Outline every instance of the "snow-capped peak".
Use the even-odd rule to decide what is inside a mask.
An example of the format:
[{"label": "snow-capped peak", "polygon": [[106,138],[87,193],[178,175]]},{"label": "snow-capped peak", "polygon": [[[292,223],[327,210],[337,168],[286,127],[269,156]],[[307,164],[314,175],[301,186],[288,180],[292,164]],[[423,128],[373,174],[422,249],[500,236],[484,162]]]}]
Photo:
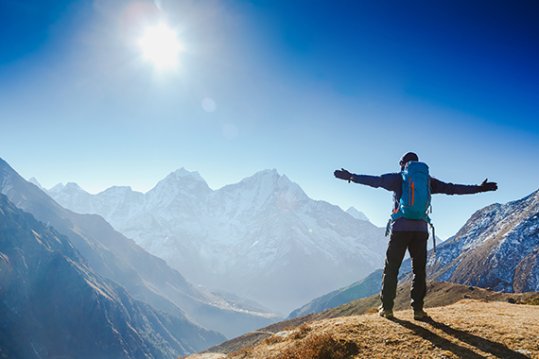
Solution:
[{"label": "snow-capped peak", "polygon": [[177,178],[189,178],[196,179],[201,181],[205,181],[204,180],[199,173],[200,172],[194,171],[190,171],[182,167],[168,175]]},{"label": "snow-capped peak", "polygon": [[47,191],[52,192],[72,191],[80,191],[84,192],[84,190],[76,183],[72,182],[68,182],[64,185],[63,183],[59,183],[54,186]]},{"label": "snow-capped peak", "polygon": [[27,181],[37,186],[38,188],[43,189],[42,185],[40,183],[35,177],[32,177]]},{"label": "snow-capped peak", "polygon": [[362,212],[358,210],[354,207],[351,207],[345,211],[353,217],[359,220],[365,221],[369,221],[368,217]]},{"label": "snow-capped peak", "polygon": [[254,174],[250,177],[248,178],[277,178],[281,177],[281,176],[277,170],[278,169],[272,168],[274,169],[267,169],[259,171]]},{"label": "snow-capped peak", "polygon": [[65,186],[63,183],[59,183],[49,189],[48,192],[53,193],[58,193],[62,192]]},{"label": "snow-capped peak", "polygon": [[129,186],[111,186],[99,194],[110,193],[128,193],[133,192],[132,188]]},{"label": "snow-capped peak", "polygon": [[178,184],[176,183],[197,182],[207,185],[205,180],[201,176],[198,172],[194,171],[190,171],[182,167],[176,171],[172,172],[168,175],[156,185],[156,187],[163,183],[171,183]]},{"label": "snow-capped peak", "polygon": [[255,174],[242,180],[239,184],[250,185],[261,185],[265,187],[276,188],[286,188],[292,186],[298,186],[285,175],[281,175],[276,169],[267,169],[255,173]]},{"label": "snow-capped peak", "polygon": [[229,193],[240,191],[242,193],[241,197],[250,197],[249,202],[252,201],[259,204],[263,203],[269,198],[276,195],[281,196],[280,199],[284,195],[289,199],[300,200],[308,198],[299,185],[289,179],[286,175],[282,175],[275,169],[267,169],[258,172],[251,176],[244,179],[238,183],[226,186],[222,188],[222,192]]},{"label": "snow-capped peak", "polygon": [[275,185],[281,176],[276,169],[267,169],[265,170],[259,171],[252,175],[243,179],[239,183],[230,185],[228,186],[234,186],[238,185],[247,186],[253,186],[253,185],[257,186],[261,184],[271,185],[271,186]]},{"label": "snow-capped peak", "polygon": [[155,187],[148,193],[163,190],[177,192],[173,189],[184,188],[191,190],[195,190],[194,189],[206,191],[211,191],[205,180],[202,178],[198,172],[193,172],[189,171],[182,167],[166,176],[163,180],[159,181]]},{"label": "snow-capped peak", "polygon": [[155,187],[145,194],[153,206],[160,206],[164,208],[176,201],[184,202],[188,198],[194,201],[201,200],[210,194],[212,191],[204,179],[200,175],[198,172],[191,172],[183,168],[181,168],[168,175],[162,180],[157,183]]},{"label": "snow-capped peak", "polygon": [[80,191],[84,191],[77,183],[73,182],[67,182],[64,188],[66,190]]}]

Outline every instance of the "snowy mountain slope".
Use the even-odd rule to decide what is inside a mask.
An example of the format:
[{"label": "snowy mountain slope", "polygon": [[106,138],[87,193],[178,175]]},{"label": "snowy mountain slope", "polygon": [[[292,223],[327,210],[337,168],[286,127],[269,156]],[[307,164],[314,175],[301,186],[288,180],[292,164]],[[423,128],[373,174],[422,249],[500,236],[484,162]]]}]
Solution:
[{"label": "snowy mountain slope", "polygon": [[350,214],[352,216],[357,219],[365,221],[369,221],[368,217],[362,212],[353,207],[351,207],[346,210],[346,213]]},{"label": "snowy mountain slope", "polygon": [[[539,291],[539,190],[522,199],[505,204],[494,204],[477,211],[455,235],[437,247],[437,256],[430,250],[427,268],[429,278],[438,281],[445,281],[482,287],[505,292],[524,292]],[[363,280],[315,299],[289,314],[291,318],[311,313],[319,312],[353,300],[373,295],[380,290],[381,271],[376,271]],[[408,280],[411,269],[410,259],[403,261],[398,279]]]},{"label": "snowy mountain slope", "polygon": [[43,190],[46,190],[41,184],[35,177],[32,177],[27,181],[33,184],[39,188]]},{"label": "snowy mountain slope", "polygon": [[456,235],[447,241],[441,246],[437,257],[430,255],[429,260],[429,273],[435,280],[452,282],[477,286],[503,292],[516,292],[539,291],[539,190],[524,198],[504,205],[496,204],[487,207],[475,213],[459,231]]},{"label": "snowy mountain slope", "polygon": [[65,357],[80,358],[139,358],[143,357],[172,358],[203,349],[224,339],[222,335],[198,327],[181,315],[172,316],[157,311],[146,304],[133,300],[124,289],[94,273],[68,239],[14,206],[4,195],[0,194],[0,316],[2,323],[0,330],[0,353],[2,357],[23,358]]},{"label": "snowy mountain slope", "polygon": [[381,266],[386,245],[383,230],[364,220],[359,220],[330,203],[310,199],[297,184],[275,170],[264,170],[235,184],[228,185],[218,190],[211,190],[198,173],[180,169],[170,174],[146,194],[134,192],[125,187],[114,187],[93,196],[79,189],[73,194],[68,186],[52,188],[49,194],[63,205],[79,213],[99,213],[116,228],[152,253],[163,258],[193,281],[209,287],[236,293],[253,299],[267,306],[284,312],[313,297],[365,276],[377,267]]},{"label": "snowy mountain slope", "polygon": [[[77,214],[63,208],[36,186],[24,180],[4,161],[0,159],[0,192],[6,194],[15,205],[33,215],[39,220],[53,226],[60,232],[68,237],[70,241],[88,262],[89,266],[100,275],[121,285],[136,299],[143,301],[158,309],[173,315],[186,315],[191,320],[202,326],[218,331],[230,337],[259,327],[274,321],[276,317],[265,311],[247,310],[236,304],[207,291],[201,290],[191,284],[179,273],[167,265],[163,260],[148,253],[131,240],[116,231],[100,216]],[[71,184],[68,189],[77,193],[79,187]]]}]

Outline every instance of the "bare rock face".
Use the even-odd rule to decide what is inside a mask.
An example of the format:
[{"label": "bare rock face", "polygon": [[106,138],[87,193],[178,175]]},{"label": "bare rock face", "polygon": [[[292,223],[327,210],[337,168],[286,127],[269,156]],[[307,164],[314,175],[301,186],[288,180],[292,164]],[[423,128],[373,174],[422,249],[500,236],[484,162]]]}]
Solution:
[{"label": "bare rock face", "polygon": [[496,204],[487,207],[475,213],[459,232],[439,247],[438,256],[430,256],[428,265],[431,278],[438,281],[446,281],[477,286],[503,292],[520,292],[539,291],[539,190],[524,198],[504,205]]}]

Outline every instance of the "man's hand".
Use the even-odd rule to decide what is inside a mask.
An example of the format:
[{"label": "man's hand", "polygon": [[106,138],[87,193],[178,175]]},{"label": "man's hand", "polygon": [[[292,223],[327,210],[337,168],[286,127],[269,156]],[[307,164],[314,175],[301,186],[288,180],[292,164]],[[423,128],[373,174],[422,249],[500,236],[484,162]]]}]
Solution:
[{"label": "man's hand", "polygon": [[351,181],[352,174],[350,172],[343,168],[340,169],[342,170],[335,170],[334,172],[334,176],[337,178],[341,179],[346,180],[349,182]]},{"label": "man's hand", "polygon": [[484,192],[491,191],[495,191],[499,188],[498,187],[496,182],[488,182],[488,179],[485,179],[480,186],[483,193]]}]

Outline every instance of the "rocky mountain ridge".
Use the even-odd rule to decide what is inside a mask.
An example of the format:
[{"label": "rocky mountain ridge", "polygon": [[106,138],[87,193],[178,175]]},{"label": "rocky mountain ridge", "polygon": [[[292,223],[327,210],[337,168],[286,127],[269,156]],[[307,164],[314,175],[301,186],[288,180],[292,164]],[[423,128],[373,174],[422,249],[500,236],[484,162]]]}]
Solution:
[{"label": "rocky mountain ridge", "polygon": [[444,281],[477,286],[503,292],[522,292],[539,291],[539,190],[519,200],[503,204],[494,204],[476,212],[459,231],[456,235],[444,243],[440,248],[436,256],[430,255],[428,261],[428,274],[435,280]]},{"label": "rocky mountain ridge", "polygon": [[316,201],[308,197],[300,186],[275,170],[263,170],[237,183],[213,191],[198,173],[180,169],[170,174],[147,193],[134,192],[127,187],[113,187],[93,196],[73,185],[57,186],[49,191],[50,195],[61,204],[74,211],[82,213],[96,213],[101,215],[118,230],[170,264],[193,281],[209,287],[232,292],[259,302],[267,307],[285,311],[315,296],[340,285],[360,278],[381,265],[387,242],[383,231],[361,217],[359,212],[346,213],[338,207],[323,201]]}]

